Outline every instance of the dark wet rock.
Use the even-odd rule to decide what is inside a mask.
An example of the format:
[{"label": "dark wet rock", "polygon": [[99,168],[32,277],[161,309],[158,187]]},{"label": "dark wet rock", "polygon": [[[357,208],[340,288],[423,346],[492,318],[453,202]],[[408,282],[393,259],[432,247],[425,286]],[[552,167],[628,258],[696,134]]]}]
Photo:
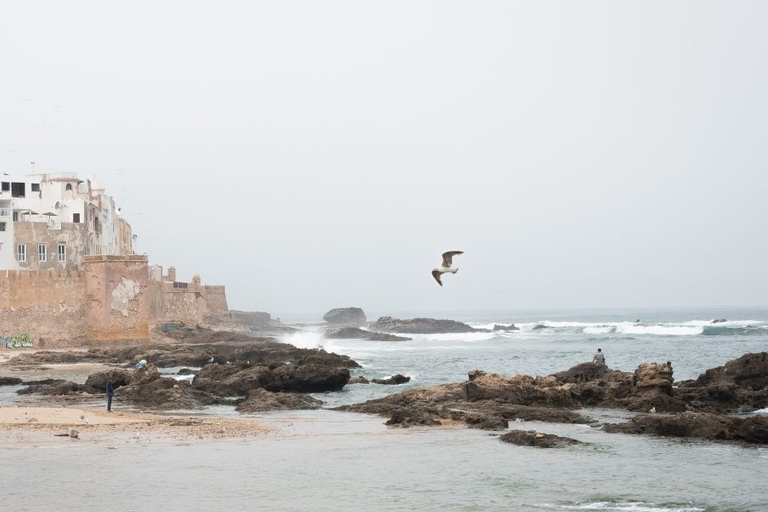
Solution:
[{"label": "dark wet rock", "polygon": [[131,383],[115,391],[120,400],[128,402],[136,406],[150,409],[169,410],[179,410],[198,409],[205,406],[221,403],[219,398],[207,392],[195,389],[187,381],[178,381],[172,378],[162,377],[155,367],[151,365],[145,368],[138,368],[133,371]]},{"label": "dark wet rock", "polygon": [[500,324],[495,324],[492,330],[495,331],[516,331],[520,330],[519,327],[515,326],[515,324],[506,325]]},{"label": "dark wet rock", "polygon": [[447,417],[441,419],[441,415],[444,415],[443,411],[426,409],[396,409],[392,414],[386,425],[391,426],[407,427],[418,426],[438,426],[442,424],[442,419],[448,419]]},{"label": "dark wet rock", "polygon": [[693,409],[724,413],[737,412],[749,412],[768,407],[768,352],[746,354],[719,367],[708,370],[695,380],[681,382],[675,390],[675,396],[686,402]]},{"label": "dark wet rock", "polygon": [[[408,425],[436,425],[460,422],[474,428],[498,429],[505,428],[508,420],[529,420],[574,423],[588,423],[592,421],[568,409],[574,402],[570,396],[568,386],[559,386],[553,377],[533,378],[523,375],[508,377],[473,370],[470,375],[471,380],[463,383],[448,384],[412,389],[348,407],[352,411],[384,415],[391,417],[387,424]],[[537,381],[541,389],[535,389]]]},{"label": "dark wet rock", "polygon": [[513,430],[503,435],[500,439],[505,442],[522,446],[528,446],[544,448],[562,448],[582,443],[581,442],[571,438],[557,436],[552,434],[540,433],[534,430],[529,431],[517,430]]},{"label": "dark wet rock", "polygon": [[538,331],[543,329],[547,329],[550,327],[542,324],[538,324],[534,326],[532,330],[534,331]]},{"label": "dark wet rock", "polygon": [[362,376],[354,376],[356,377],[351,377],[347,384],[369,384],[370,382],[369,380]]},{"label": "dark wet rock", "polygon": [[406,383],[410,381],[410,377],[399,374],[393,376],[385,379],[372,379],[371,381],[372,383],[388,385],[398,385]]},{"label": "dark wet rock", "polygon": [[724,323],[728,321],[727,319],[716,319],[711,321],[712,324]]},{"label": "dark wet rock", "polygon": [[286,364],[275,368],[272,372],[274,381],[264,388],[270,391],[290,391],[306,393],[315,393],[333,391],[340,391],[348,383],[350,376],[349,370],[345,368],[331,368],[317,365],[307,364],[302,365]]},{"label": "dark wet rock", "polygon": [[292,410],[315,409],[319,408],[323,403],[322,401],[315,399],[308,395],[299,393],[284,393],[270,392],[263,389],[255,389],[250,391],[246,399],[236,407],[236,411],[246,413],[262,412],[276,410]]},{"label": "dark wet rock", "polygon": [[57,396],[76,394],[84,391],[83,386],[72,382],[60,379],[48,379],[48,380],[26,383],[27,387],[21,389],[16,392],[21,395],[34,394]]},{"label": "dark wet rock", "polygon": [[380,332],[374,332],[353,327],[345,327],[343,328],[331,328],[326,330],[325,337],[329,339],[361,339],[371,341],[409,341],[413,338],[411,338]]},{"label": "dark wet rock", "polygon": [[270,367],[265,365],[250,365],[242,363],[227,365],[212,363],[204,366],[192,381],[192,386],[196,389],[205,391],[222,397],[233,396],[244,396],[252,389],[264,387],[271,384],[274,380]]},{"label": "dark wet rock", "polygon": [[348,369],[309,364],[301,365],[288,364],[262,365],[249,365],[245,363],[227,365],[209,364],[202,368],[192,383],[193,387],[220,396],[243,396],[254,389],[261,388],[274,392],[298,392],[311,393],[341,390],[350,378]]},{"label": "dark wet rock", "polygon": [[142,358],[160,368],[183,366],[201,367],[210,362],[222,364],[229,362],[247,362],[253,364],[267,364],[291,362],[297,364],[307,363],[350,368],[356,368],[360,365],[346,356],[329,353],[321,349],[302,349],[286,343],[281,343],[272,338],[257,338],[245,334],[199,328],[178,330],[170,333],[180,337],[179,343],[156,343],[123,347],[95,348],[84,351],[56,352],[44,351],[20,355],[3,365],[18,366],[65,363],[94,362],[132,366]]},{"label": "dark wet rock", "polygon": [[180,375],[196,375],[198,372],[198,370],[194,370],[190,368],[182,368],[175,374]]},{"label": "dark wet rock", "polygon": [[736,441],[757,444],[768,444],[768,417],[758,416],[746,418],[740,418],[721,414],[687,412],[678,414],[645,414],[636,416],[629,422],[604,426],[605,431],[613,433],[647,434],[672,437],[699,438],[711,440]]},{"label": "dark wet rock", "polygon": [[22,379],[13,377],[0,377],[0,386],[4,386],[17,385],[22,384]]},{"label": "dark wet rock", "polygon": [[380,332],[400,333],[423,334],[452,333],[489,332],[488,330],[476,329],[466,324],[451,320],[444,320],[427,318],[401,319],[385,316],[379,318],[377,321],[369,325],[369,330]]},{"label": "dark wet rock", "polygon": [[85,382],[85,386],[100,391],[105,391],[107,381],[112,381],[114,389],[124,386],[129,385],[138,374],[134,370],[120,369],[113,369],[107,371],[97,372],[89,376]]},{"label": "dark wet rock", "polygon": [[323,316],[323,320],[332,324],[345,324],[359,326],[364,324],[367,320],[367,318],[364,312],[361,308],[353,307],[346,308],[339,308],[330,310]]}]

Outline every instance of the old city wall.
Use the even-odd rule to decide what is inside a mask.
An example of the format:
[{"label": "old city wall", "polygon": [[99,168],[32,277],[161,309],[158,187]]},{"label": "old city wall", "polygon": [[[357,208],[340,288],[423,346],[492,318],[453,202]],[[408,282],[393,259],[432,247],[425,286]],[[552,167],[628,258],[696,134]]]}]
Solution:
[{"label": "old city wall", "polygon": [[225,286],[213,286],[207,285],[203,287],[204,289],[204,293],[207,303],[207,308],[206,315],[217,315],[227,313],[229,310],[225,290]]},{"label": "old city wall", "polygon": [[141,255],[126,255],[122,256],[86,256],[84,260],[84,269],[88,304],[87,311],[87,330],[86,337],[89,344],[113,344],[121,342],[144,341],[149,340],[150,318],[150,306],[148,270],[148,257]]},{"label": "old city wall", "polygon": [[0,345],[4,346],[11,341],[38,348],[80,346],[84,344],[86,337],[86,314],[87,305],[85,280],[83,272],[63,270],[31,271],[20,270],[0,271]]}]

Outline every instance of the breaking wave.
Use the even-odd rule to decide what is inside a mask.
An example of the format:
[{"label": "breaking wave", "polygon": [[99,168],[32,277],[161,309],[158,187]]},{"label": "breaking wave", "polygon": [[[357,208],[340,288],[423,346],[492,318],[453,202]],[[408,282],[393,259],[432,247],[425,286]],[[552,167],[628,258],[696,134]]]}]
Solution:
[{"label": "breaking wave", "polygon": [[654,503],[634,501],[596,501],[594,502],[588,502],[571,505],[544,505],[548,508],[556,508],[560,510],[595,511],[626,512],[703,512],[707,509],[688,504],[672,503]]}]

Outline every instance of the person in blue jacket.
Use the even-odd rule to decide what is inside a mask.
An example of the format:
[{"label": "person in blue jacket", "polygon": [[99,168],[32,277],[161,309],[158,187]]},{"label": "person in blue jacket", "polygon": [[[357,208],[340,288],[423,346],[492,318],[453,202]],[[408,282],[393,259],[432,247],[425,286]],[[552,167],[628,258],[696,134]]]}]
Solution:
[{"label": "person in blue jacket", "polygon": [[112,381],[107,381],[106,386],[107,405],[107,409],[110,413],[111,411],[112,400],[115,394],[113,385]]}]

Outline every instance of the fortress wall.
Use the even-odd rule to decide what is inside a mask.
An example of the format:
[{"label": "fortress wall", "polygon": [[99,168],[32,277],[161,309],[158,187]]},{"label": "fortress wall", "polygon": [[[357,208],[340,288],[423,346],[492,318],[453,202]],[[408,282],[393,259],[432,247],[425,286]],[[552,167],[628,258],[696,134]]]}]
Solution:
[{"label": "fortress wall", "polygon": [[89,344],[112,344],[121,342],[144,341],[149,340],[149,314],[150,296],[148,288],[148,257],[141,255],[124,255],[120,256],[85,256],[84,269],[88,303],[87,314],[87,340]]},{"label": "fortress wall", "polygon": [[28,340],[34,348],[80,346],[85,342],[86,326],[86,313],[87,302],[84,275],[81,271],[63,270],[5,270],[0,272],[0,343],[3,347],[12,338]]},{"label": "fortress wall", "polygon": [[224,286],[210,286],[206,285],[204,288],[204,292],[207,303],[207,308],[206,315],[215,315],[227,313],[229,310]]}]

